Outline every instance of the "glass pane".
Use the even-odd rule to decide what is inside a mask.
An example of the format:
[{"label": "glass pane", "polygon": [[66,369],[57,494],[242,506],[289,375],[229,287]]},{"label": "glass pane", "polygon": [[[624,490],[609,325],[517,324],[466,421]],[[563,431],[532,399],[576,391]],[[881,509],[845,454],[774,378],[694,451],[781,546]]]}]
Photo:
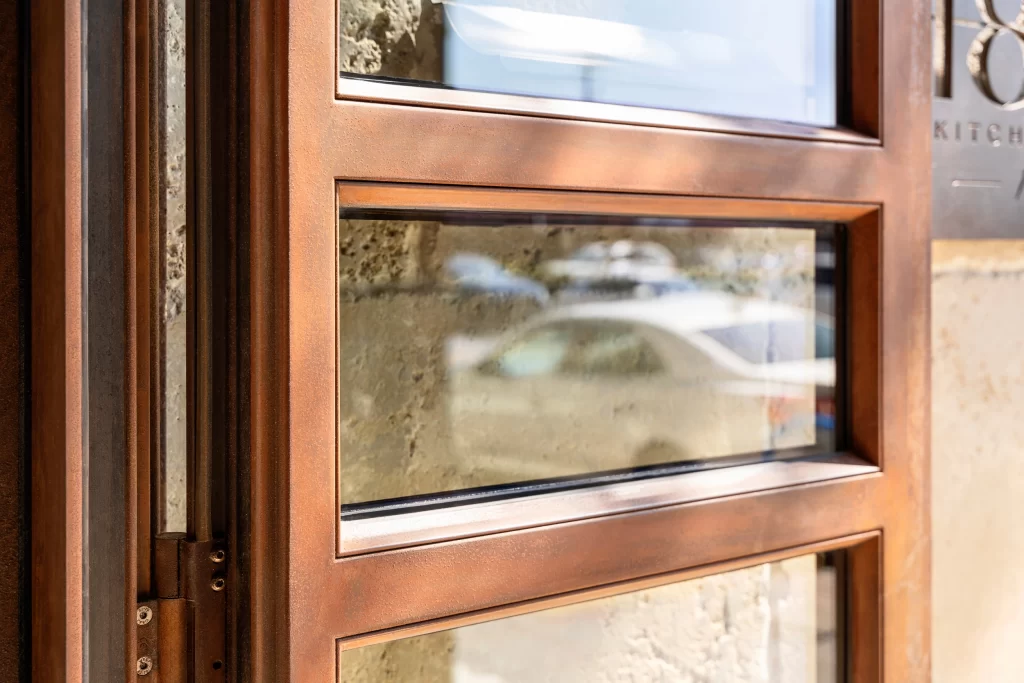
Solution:
[{"label": "glass pane", "polygon": [[832,127],[836,122],[836,75],[837,0],[733,0],[729,2],[662,2],[646,0],[339,0],[339,68],[342,74],[408,79],[460,89],[767,118]]},{"label": "glass pane", "polygon": [[836,445],[834,265],[836,229],[830,226],[715,224],[681,220],[486,214],[391,216],[365,214],[343,218],[339,227],[339,383],[340,501],[350,513],[354,504],[471,489],[471,496],[513,494],[834,450]]},{"label": "glass pane", "polygon": [[610,683],[632,681],[675,683],[709,681],[728,683],[834,683],[839,680],[840,605],[835,556],[810,555],[727,573],[416,637],[340,653],[340,680],[355,683]]}]

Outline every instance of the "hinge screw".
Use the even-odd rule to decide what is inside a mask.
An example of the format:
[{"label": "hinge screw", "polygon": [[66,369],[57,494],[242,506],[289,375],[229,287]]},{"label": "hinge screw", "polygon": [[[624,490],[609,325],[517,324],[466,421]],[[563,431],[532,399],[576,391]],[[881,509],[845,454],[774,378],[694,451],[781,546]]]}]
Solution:
[{"label": "hinge screw", "polygon": [[147,625],[152,620],[153,612],[149,606],[139,606],[137,610],[137,624],[141,626]]},{"label": "hinge screw", "polygon": [[153,660],[148,656],[142,656],[137,661],[137,674],[141,676],[149,675],[153,668]]},{"label": "hinge screw", "polygon": [[223,591],[226,585],[226,581],[224,577],[217,576],[212,579],[211,584],[211,588],[215,591]]},{"label": "hinge screw", "polygon": [[215,563],[220,563],[225,560],[226,554],[223,549],[218,549],[211,552],[210,557],[211,561]]}]

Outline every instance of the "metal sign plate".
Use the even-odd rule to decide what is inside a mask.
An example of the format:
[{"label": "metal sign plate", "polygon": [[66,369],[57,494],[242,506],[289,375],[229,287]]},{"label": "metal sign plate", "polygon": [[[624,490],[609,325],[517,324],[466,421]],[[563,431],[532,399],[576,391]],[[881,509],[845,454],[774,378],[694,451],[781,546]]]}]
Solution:
[{"label": "metal sign plate", "polygon": [[944,13],[941,0],[936,15],[936,67],[938,75],[933,110],[933,237],[938,238],[1024,238],[1024,52],[1024,4],[1019,0],[952,0]]}]

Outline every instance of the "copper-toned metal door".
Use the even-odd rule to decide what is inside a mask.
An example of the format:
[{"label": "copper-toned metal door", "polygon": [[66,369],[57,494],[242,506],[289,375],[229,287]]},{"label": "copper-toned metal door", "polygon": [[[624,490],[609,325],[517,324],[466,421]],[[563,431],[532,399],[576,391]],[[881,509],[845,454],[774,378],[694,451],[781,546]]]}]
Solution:
[{"label": "copper-toned metal door", "polygon": [[[825,63],[825,90],[806,88],[777,111],[768,105],[787,96],[762,58],[741,62],[750,45],[683,17],[631,19],[593,9],[539,9],[526,2],[416,2],[404,8],[342,0],[256,0],[237,15],[243,192],[239,224],[246,243],[241,312],[243,382],[235,399],[249,412],[239,458],[249,489],[237,498],[244,600],[236,604],[239,674],[252,681],[363,680],[372,657],[392,663],[392,680],[434,680],[422,647],[503,653],[511,637],[466,630],[502,617],[536,631],[539,609],[562,615],[626,595],[649,595],[685,580],[829,553],[818,565],[839,567],[838,678],[860,682],[929,680],[928,348],[929,114],[929,13],[927,4],[899,0],[812,4],[828,21],[797,32]],[[760,243],[755,271],[776,273],[788,253],[804,270],[799,308],[781,294],[752,319],[740,252]],[[757,76],[738,96],[725,76],[712,86],[690,83],[686,63],[710,55],[729,55]],[[645,249],[652,254],[628,279],[630,296],[592,302],[573,284],[623,280],[618,268]],[[767,361],[729,341],[738,321],[767,324]],[[695,303],[675,313],[666,305],[701,300],[739,318],[687,327]],[[629,90],[639,72],[608,60],[643,60],[668,73],[644,92]],[[800,321],[796,357],[784,359],[781,319]],[[783,5],[757,18],[767,32],[792,30]],[[574,93],[530,80],[540,71],[552,82],[572,68]],[[609,348],[630,376],[607,384]],[[751,420],[693,441],[700,426],[747,419]],[[564,39],[587,56],[568,60],[554,34],[572,24]],[[509,303],[465,314],[471,296]],[[569,644],[584,616],[551,637]],[[749,286],[785,289],[792,273]],[[402,669],[397,641],[422,668]],[[781,63],[789,41],[765,39]],[[613,270],[592,277],[587,253]],[[555,677],[558,668],[538,658],[531,669]],[[431,382],[446,388],[435,395],[409,393]],[[452,640],[419,641],[454,628]],[[782,370],[803,367],[795,384]]]}]

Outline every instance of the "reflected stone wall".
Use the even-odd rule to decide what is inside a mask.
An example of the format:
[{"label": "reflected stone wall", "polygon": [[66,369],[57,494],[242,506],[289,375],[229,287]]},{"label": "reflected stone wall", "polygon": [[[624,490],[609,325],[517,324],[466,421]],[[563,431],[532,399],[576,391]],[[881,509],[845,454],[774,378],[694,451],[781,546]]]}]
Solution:
[{"label": "reflected stone wall", "polygon": [[158,157],[158,228],[161,247],[160,280],[157,307],[161,313],[162,337],[163,384],[160,388],[163,408],[161,443],[164,483],[163,531],[186,531],[187,398],[186,393],[186,223],[187,219],[186,152],[186,0],[158,0],[157,5],[158,28],[156,37],[157,95],[159,105],[156,109],[155,134]]},{"label": "reflected stone wall", "polygon": [[[524,409],[522,421],[512,417],[501,425],[504,440],[532,444],[533,458],[489,457],[495,449],[475,449],[470,457],[459,457],[455,449],[461,435],[452,435],[455,378],[449,372],[451,343],[488,344],[554,306],[525,295],[497,296],[492,293],[458,291],[445,276],[445,263],[456,253],[484,254],[513,276],[556,287],[545,280],[541,266],[591,243],[626,239],[660,244],[672,251],[681,272],[704,289],[786,303],[812,312],[815,307],[814,264],[815,238],[812,230],[776,228],[706,228],[612,225],[595,226],[555,225],[458,225],[418,221],[342,220],[339,226],[339,303],[338,316],[340,500],[349,503],[639,465],[648,443],[635,443],[602,455],[583,451],[563,430],[538,442],[528,436],[539,428]],[[749,407],[750,414],[729,422],[725,403],[716,417],[705,421],[706,438],[702,445],[686,443],[676,460],[725,455],[813,443],[813,423],[773,441],[740,447],[749,430],[735,428],[739,423],[758,430],[769,424],[764,405]],[[573,463],[577,470],[553,469],[546,476],[536,464],[543,460]],[[802,400],[800,410],[813,414],[813,394]],[[535,396],[536,401],[574,400],[566,396]],[[643,421],[644,415],[616,413],[624,420]],[[813,349],[813,329],[808,328],[807,349]],[[676,413],[686,414],[687,406],[677,405]],[[719,400],[709,389],[707,401]]]}]

